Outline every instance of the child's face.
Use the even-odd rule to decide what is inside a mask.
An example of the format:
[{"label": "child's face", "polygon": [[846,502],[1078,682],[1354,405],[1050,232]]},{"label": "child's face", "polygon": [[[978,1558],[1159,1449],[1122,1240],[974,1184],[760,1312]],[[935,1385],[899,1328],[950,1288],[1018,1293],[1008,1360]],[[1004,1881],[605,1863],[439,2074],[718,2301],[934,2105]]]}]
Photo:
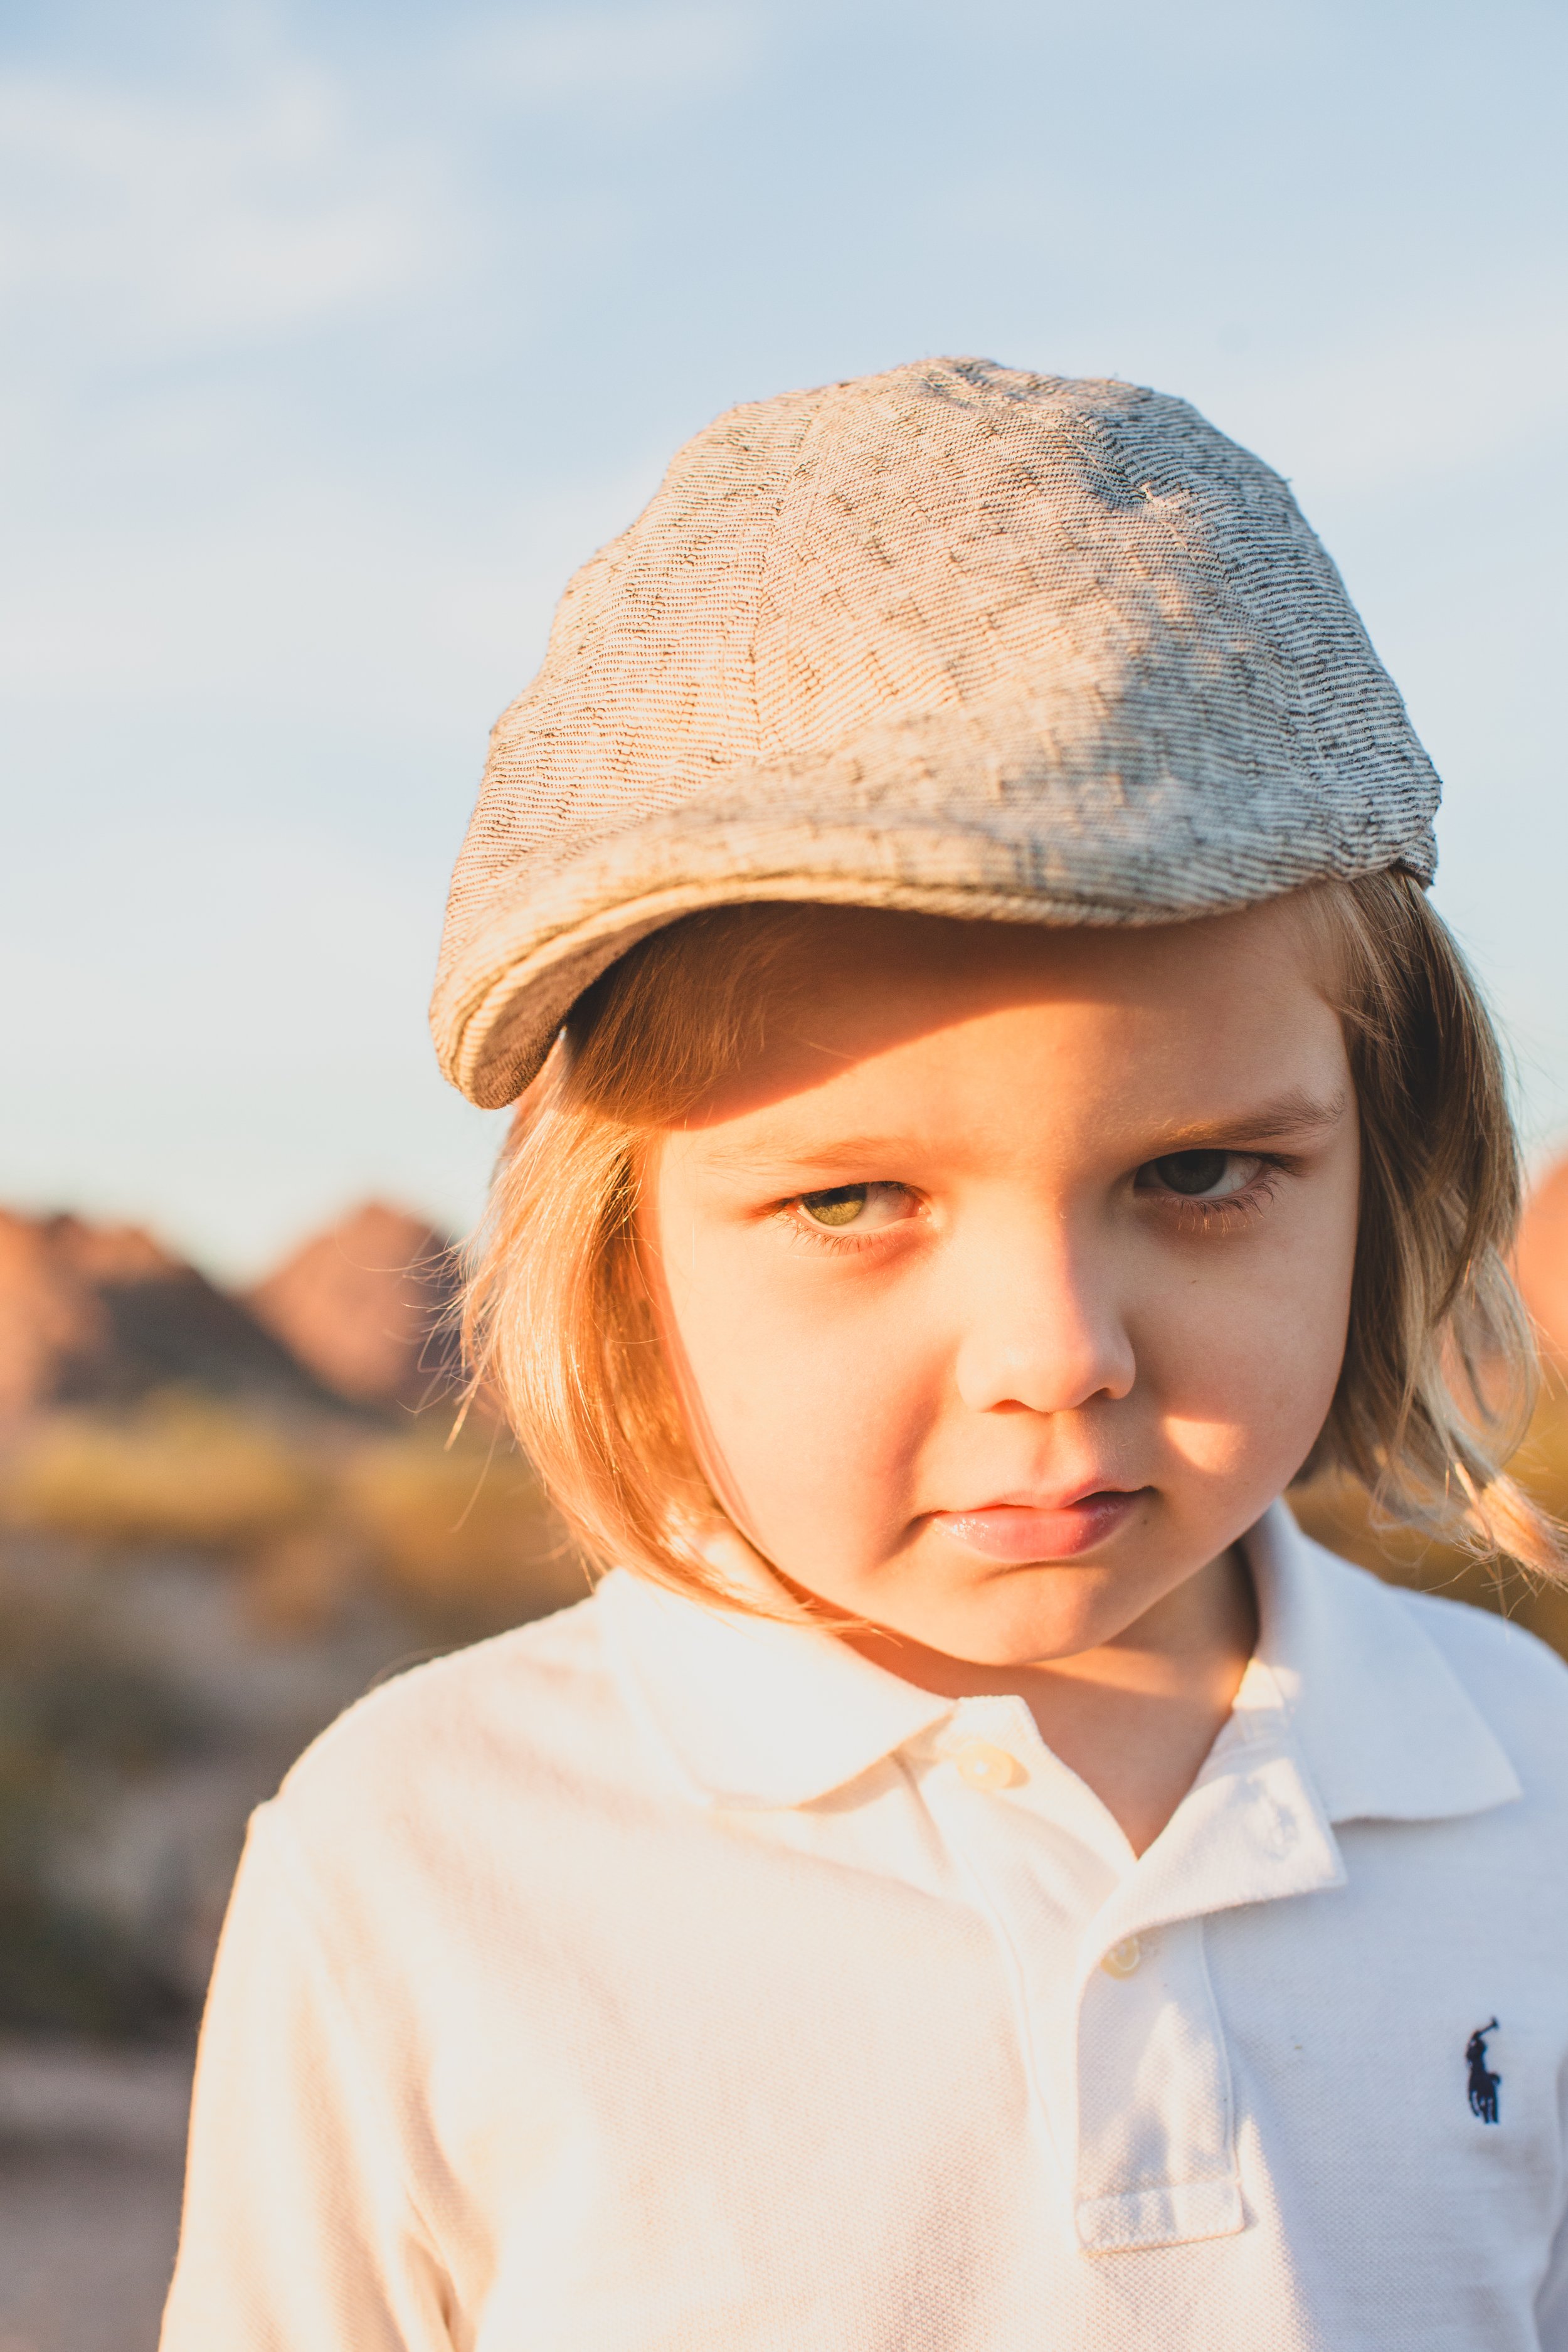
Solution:
[{"label": "child's face", "polygon": [[1286,901],[1213,921],[1119,934],[805,909],[771,973],[766,1048],[648,1151],[641,1238],[667,1354],[700,1457],[735,1521],[788,1580],[828,1602],[953,1656],[994,1666],[1068,1656],[1111,1640],[1236,1540],[1299,1469],[1329,1411],[1345,1344],[1357,1216],[1359,1127],[1342,1036],[1297,912]]}]

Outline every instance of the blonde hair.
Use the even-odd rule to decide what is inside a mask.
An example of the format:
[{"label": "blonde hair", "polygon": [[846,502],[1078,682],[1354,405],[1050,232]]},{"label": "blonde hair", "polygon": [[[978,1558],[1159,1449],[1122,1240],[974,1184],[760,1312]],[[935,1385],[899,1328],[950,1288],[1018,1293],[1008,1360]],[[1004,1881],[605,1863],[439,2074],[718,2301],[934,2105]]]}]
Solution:
[{"label": "blonde hair", "polygon": [[[634,1252],[640,1163],[649,1137],[679,1120],[760,1045],[767,989],[759,985],[798,911],[778,905],[721,908],[686,919],[634,947],[575,1006],[540,1077],[520,1103],[471,1261],[463,1332],[475,1379],[499,1393],[521,1444],[591,1561],[628,1566],[674,1588],[733,1599],[702,1542],[725,1515],[697,1463],[675,1402]],[[1535,1395],[1531,1329],[1505,1265],[1520,1208],[1520,1164],[1496,1034],[1455,942],[1412,878],[1392,872],[1301,891],[1298,902],[1320,948],[1345,1036],[1360,1110],[1363,1153],[1360,1217],[1347,1348],[1331,1409],[1305,1470],[1340,1469],[1366,1486],[1384,1518],[1549,1575],[1563,1570],[1557,1534],[1501,1467],[1524,1431]]]}]

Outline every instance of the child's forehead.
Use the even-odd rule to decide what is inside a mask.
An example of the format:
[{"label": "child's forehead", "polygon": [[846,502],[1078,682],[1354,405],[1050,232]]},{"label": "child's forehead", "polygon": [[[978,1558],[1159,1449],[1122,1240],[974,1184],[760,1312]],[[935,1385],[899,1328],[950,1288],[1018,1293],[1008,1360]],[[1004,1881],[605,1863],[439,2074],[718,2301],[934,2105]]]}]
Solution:
[{"label": "child's forehead", "polygon": [[[751,1036],[682,1109],[679,1124],[699,1131],[760,1120],[780,1143],[824,1120],[852,1136],[857,1119],[891,1130],[993,1114],[1018,1089],[1075,1119],[1150,1114],[1180,1123],[1245,1111],[1257,1126],[1289,1124],[1281,1105],[1331,1098],[1343,1061],[1340,1024],[1320,985],[1310,938],[1282,907],[1199,924],[1096,934],[993,924],[958,924],[850,910],[803,910],[770,939]],[[711,953],[744,961],[745,928],[738,923]],[[698,1002],[706,978],[700,966],[683,976]]]}]

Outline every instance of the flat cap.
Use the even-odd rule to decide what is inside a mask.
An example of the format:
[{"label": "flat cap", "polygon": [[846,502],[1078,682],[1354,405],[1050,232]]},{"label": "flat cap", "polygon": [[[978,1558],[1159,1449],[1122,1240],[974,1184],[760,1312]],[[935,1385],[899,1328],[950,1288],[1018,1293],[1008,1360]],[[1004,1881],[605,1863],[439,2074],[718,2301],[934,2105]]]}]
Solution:
[{"label": "flat cap", "polygon": [[1319,879],[1399,867],[1430,880],[1439,783],[1333,567],[1280,478],[1179,400],[1121,382],[1046,377],[971,359],[938,359],[733,409],[684,447],[646,511],[570,583],[538,677],[497,723],[473,820],[453,880],[431,1018],[443,1070],[476,1103],[502,1105],[530,1083],[574,999],[637,940],[695,909],[729,902],[802,899],[1057,925],[1149,925],[1237,908]]}]

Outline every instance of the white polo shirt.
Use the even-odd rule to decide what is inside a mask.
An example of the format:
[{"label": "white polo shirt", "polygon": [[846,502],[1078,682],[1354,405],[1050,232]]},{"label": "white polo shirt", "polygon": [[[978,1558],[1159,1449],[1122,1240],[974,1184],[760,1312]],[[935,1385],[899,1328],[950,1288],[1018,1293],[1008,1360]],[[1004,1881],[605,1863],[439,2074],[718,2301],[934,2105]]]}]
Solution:
[{"label": "white polo shirt", "polygon": [[1564,2091],[1568,2064],[1568,1674],[1529,1635],[1468,1609],[1392,1591],[1308,1544],[1278,1506],[1248,1539],[1262,1632],[1229,1722],[1169,1827],[1140,1859],[1098,1799],[1045,1748],[1022,1701],[929,1696],[819,1633],[716,1614],[622,1573],[574,1610],[404,1676],[350,1710],[258,1813],[216,1974],[199,2070],[184,2232],[163,2352],[1568,2352]]}]

